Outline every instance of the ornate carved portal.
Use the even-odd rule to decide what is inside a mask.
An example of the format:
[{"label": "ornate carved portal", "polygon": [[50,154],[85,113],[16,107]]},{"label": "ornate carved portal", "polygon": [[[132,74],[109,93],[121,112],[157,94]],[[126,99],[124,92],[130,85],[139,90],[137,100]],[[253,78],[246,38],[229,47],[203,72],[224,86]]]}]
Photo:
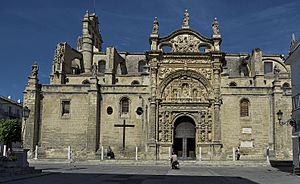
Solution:
[{"label": "ornate carved portal", "polygon": [[[213,95],[210,84],[208,86],[208,80],[205,81],[200,79],[202,75],[197,78],[192,75],[173,75],[178,77],[169,80],[161,91],[161,100],[159,105],[158,124],[158,141],[162,144],[169,145],[173,145],[173,149],[178,152],[179,156],[185,159],[191,159],[195,158],[197,145],[204,144],[209,144],[213,142],[214,111],[213,106]],[[186,132],[179,137],[180,132]],[[188,125],[192,125],[193,129]]]},{"label": "ornate carved portal", "polygon": [[165,110],[171,110],[171,108],[165,106],[163,109],[164,109],[159,115],[159,142],[161,143],[174,144],[174,142],[175,130],[178,122],[178,118],[185,117],[190,117],[188,122],[192,122],[195,126],[195,143],[197,144],[201,144],[205,143],[210,144],[213,140],[213,116],[211,112],[212,112],[210,107],[198,107],[199,109],[203,109],[199,111],[201,112],[195,112],[195,110],[196,109],[187,107],[184,111],[190,111],[188,112],[180,112],[179,107],[177,110],[173,109],[173,111],[164,111]]}]

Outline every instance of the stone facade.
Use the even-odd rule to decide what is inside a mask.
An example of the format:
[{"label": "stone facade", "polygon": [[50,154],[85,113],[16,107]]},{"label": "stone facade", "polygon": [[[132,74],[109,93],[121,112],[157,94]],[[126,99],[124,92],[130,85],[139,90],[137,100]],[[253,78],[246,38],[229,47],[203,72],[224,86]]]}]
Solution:
[{"label": "stone facade", "polygon": [[218,160],[232,159],[232,147],[241,147],[242,159],[264,159],[267,147],[271,148],[271,153],[274,158],[291,158],[291,152],[290,129],[280,126],[277,121],[276,113],[280,110],[288,114],[291,110],[290,68],[283,63],[282,55],[264,55],[260,49],[253,49],[252,54],[230,53],[222,52],[221,47],[222,38],[220,33],[218,20],[215,18],[212,24],[212,37],[206,37],[189,28],[189,14],[186,9],[181,28],[164,37],[160,37],[158,18],[154,19],[152,31],[150,35],[150,50],[142,53],[119,52],[113,47],[109,47],[102,51],[102,38],[99,31],[98,18],[95,14],[87,12],[84,16],[82,36],[78,38],[77,49],[73,49],[66,43],[59,43],[56,48],[50,76],[50,84],[38,84],[37,71],[31,74],[24,92],[24,104],[30,108],[30,115],[26,123],[25,146],[33,151],[38,144],[40,155],[46,158],[67,158],[67,147],[71,145],[75,158],[83,159],[98,159],[102,149],[111,146],[117,158],[133,159],[135,155],[135,150],[138,146],[138,157],[146,159],[168,159],[171,151],[175,151],[181,159],[198,159],[201,151],[202,159]]}]

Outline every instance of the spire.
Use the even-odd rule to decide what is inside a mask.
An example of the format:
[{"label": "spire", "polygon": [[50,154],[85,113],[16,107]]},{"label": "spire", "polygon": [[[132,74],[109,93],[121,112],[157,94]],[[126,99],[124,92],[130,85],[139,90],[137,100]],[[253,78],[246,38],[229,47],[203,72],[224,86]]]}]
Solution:
[{"label": "spire", "polygon": [[215,16],[212,26],[213,37],[220,37],[219,24],[217,19]]},{"label": "spire", "polygon": [[157,16],[156,18],[155,16],[153,23],[152,35],[153,34],[158,34],[159,25],[158,20]]},{"label": "spire", "polygon": [[296,41],[295,35],[296,34],[292,33],[291,38],[291,46],[293,46],[294,45]]},{"label": "spire", "polygon": [[183,21],[182,26],[183,29],[189,29],[189,14],[187,9],[185,9]]}]

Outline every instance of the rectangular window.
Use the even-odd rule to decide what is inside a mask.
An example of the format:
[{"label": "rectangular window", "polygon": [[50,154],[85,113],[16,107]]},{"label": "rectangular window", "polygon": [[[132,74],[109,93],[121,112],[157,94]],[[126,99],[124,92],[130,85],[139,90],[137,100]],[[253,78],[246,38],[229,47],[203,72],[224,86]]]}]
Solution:
[{"label": "rectangular window", "polygon": [[61,110],[62,114],[61,112],[62,116],[63,116],[71,114],[70,113],[70,100],[65,100],[63,101],[62,102],[62,112]]},{"label": "rectangular window", "polygon": [[240,115],[241,117],[245,117],[249,116],[249,101],[245,99],[241,101],[240,104]]},{"label": "rectangular window", "polygon": [[273,73],[273,63],[271,62],[265,62],[264,65],[264,74],[268,74]]},{"label": "rectangular window", "polygon": [[12,115],[12,107],[10,105],[8,108],[8,112],[9,116]]}]

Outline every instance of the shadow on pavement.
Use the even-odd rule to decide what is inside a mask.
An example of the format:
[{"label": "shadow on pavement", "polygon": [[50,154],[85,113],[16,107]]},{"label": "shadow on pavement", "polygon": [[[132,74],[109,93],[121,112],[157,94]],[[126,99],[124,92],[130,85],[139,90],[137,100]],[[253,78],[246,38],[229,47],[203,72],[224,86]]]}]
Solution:
[{"label": "shadow on pavement", "polygon": [[276,168],[281,171],[284,172],[289,173],[293,173],[293,161],[289,160],[270,160],[270,163],[272,167]]},{"label": "shadow on pavement", "polygon": [[93,174],[71,173],[55,173],[34,178],[30,178],[23,180],[9,182],[7,183],[14,184],[28,183],[33,184],[40,184],[41,182],[44,184],[51,184],[56,183],[54,184],[70,183],[75,184],[84,183],[91,184],[102,183],[100,184],[111,183],[133,184],[148,183],[146,184],[160,183],[183,184],[187,183],[189,184],[193,183],[210,184],[259,184],[252,181],[244,178],[238,177],[216,176],[195,176],[161,175],[146,175],[124,174]]}]

